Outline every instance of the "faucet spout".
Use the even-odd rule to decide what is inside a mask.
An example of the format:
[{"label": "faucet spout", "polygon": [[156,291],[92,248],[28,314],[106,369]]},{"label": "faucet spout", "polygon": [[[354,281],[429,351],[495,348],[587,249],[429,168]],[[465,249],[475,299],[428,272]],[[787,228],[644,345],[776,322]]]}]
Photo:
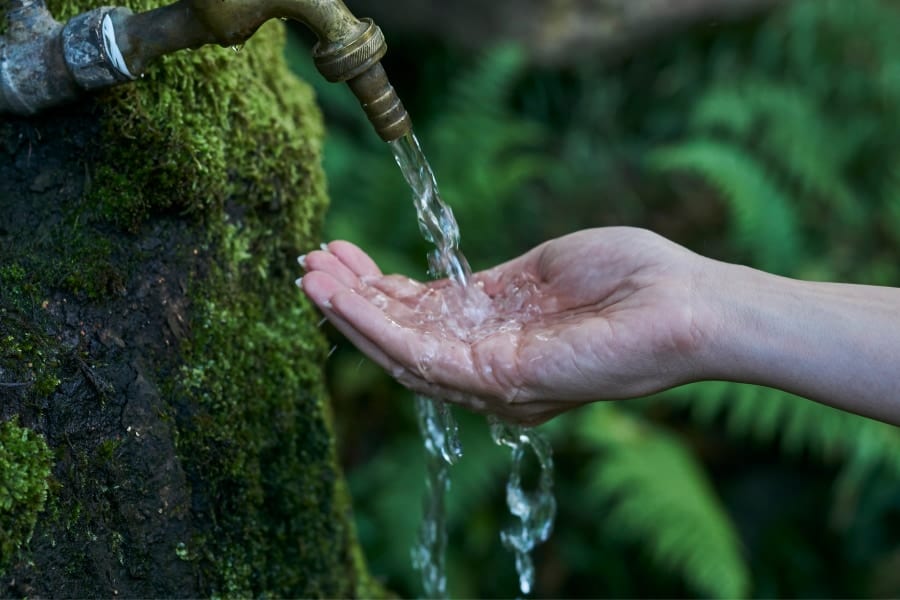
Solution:
[{"label": "faucet spout", "polygon": [[[44,107],[71,99],[80,89],[94,89],[131,80],[157,58],[178,50],[212,44],[231,46],[242,44],[265,22],[274,18],[298,20],[312,30],[318,39],[313,55],[317,68],[331,82],[347,81],[381,138],[390,141],[403,137],[412,129],[410,119],[379,62],[387,50],[382,31],[370,19],[357,19],[341,0],[178,0],[167,6],[136,14],[125,8],[103,8],[75,17],[63,26],[52,21],[41,39],[41,46],[49,51],[61,45],[68,68],[42,72],[24,65],[10,65],[7,55],[14,54],[27,64],[24,42],[0,36],[0,112],[32,113]],[[67,91],[57,98],[48,93],[37,99],[22,98],[21,86],[35,78],[67,80],[65,86],[54,83],[45,87],[62,87]],[[79,61],[90,67],[87,80],[78,79]],[[79,49],[68,49],[65,32],[79,43]],[[11,24],[19,19],[11,4],[6,18]],[[32,0],[6,0],[11,3],[28,5]],[[4,97],[14,98],[15,102],[3,102]],[[14,77],[2,77],[5,72],[12,72]],[[9,47],[21,50],[17,53],[8,51]]]}]

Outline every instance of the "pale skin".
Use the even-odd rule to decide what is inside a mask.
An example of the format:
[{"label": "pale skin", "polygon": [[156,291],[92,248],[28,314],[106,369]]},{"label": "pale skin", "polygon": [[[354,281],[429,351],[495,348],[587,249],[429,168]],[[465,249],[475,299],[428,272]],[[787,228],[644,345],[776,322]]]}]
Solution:
[{"label": "pale skin", "polygon": [[383,275],[369,256],[349,242],[335,242],[306,256],[302,288],[341,332],[360,349],[413,391],[531,426],[588,402],[639,397],[697,380],[730,380],[778,388],[848,411],[900,425],[900,288],[800,281],[706,258],[648,231],[624,226],[581,231],[547,242],[510,261],[474,275],[472,283],[486,294],[487,318],[448,327],[445,305],[460,303],[460,291],[447,281],[420,283],[401,276]]}]

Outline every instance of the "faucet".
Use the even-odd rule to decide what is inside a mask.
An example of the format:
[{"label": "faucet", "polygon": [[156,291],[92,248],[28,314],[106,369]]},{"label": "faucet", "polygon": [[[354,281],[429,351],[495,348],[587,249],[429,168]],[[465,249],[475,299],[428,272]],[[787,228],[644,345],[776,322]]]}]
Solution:
[{"label": "faucet", "polygon": [[313,59],[320,73],[331,82],[347,82],[379,135],[385,141],[397,140],[411,131],[411,121],[380,63],[386,51],[384,35],[371,19],[357,19],[340,0],[181,0],[140,14],[123,7],[102,7],[77,15],[64,24],[57,22],[48,11],[43,0],[6,0],[6,31],[0,38],[0,113],[27,115],[74,99],[86,92],[132,81],[156,58],[175,51],[214,43],[224,46],[241,46],[266,21],[273,18],[293,19],[304,23],[319,38],[313,50]]}]

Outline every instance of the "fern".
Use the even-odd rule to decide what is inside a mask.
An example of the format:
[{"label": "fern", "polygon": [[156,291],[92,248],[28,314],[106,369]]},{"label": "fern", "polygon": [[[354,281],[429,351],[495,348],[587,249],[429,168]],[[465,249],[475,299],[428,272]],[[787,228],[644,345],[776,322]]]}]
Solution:
[{"label": "fern", "polygon": [[896,160],[896,165],[885,179],[883,186],[883,195],[885,199],[885,203],[883,217],[884,228],[895,244],[900,248],[900,154]]},{"label": "fern", "polygon": [[682,387],[662,394],[658,400],[688,408],[700,424],[713,425],[722,421],[729,432],[737,438],[749,438],[761,444],[778,443],[788,455],[797,456],[808,454],[826,463],[841,464],[848,468],[869,471],[886,466],[900,477],[900,428],[848,413],[787,393],[762,387],[724,382],[705,382]]},{"label": "fern", "polygon": [[[760,166],[783,172],[799,194],[810,194],[823,199],[816,208],[830,208],[843,223],[852,227],[859,227],[864,216],[857,197],[848,185],[845,175],[849,161],[856,153],[867,132],[859,126],[850,126],[846,123],[831,124],[824,116],[811,95],[794,86],[782,85],[763,79],[748,78],[739,83],[714,87],[702,97],[691,118],[692,128],[697,131],[722,131],[751,149],[754,140],[758,140]],[[822,217],[821,209],[805,217]]]},{"label": "fern", "polygon": [[648,159],[651,166],[664,171],[688,171],[699,175],[719,190],[732,209],[734,236],[740,248],[761,268],[778,272],[790,272],[802,258],[797,220],[791,201],[764,170],[746,154],[730,145],[700,139],[680,146],[656,150]]},{"label": "fern", "polygon": [[581,411],[572,431],[580,442],[596,457],[586,466],[587,494],[594,506],[603,507],[606,529],[615,530],[616,537],[639,543],[663,569],[679,575],[698,593],[705,596],[732,598],[745,596],[749,590],[749,572],[741,551],[741,544],[730,518],[725,512],[698,462],[676,437],[638,417],[611,405],[603,404]]},{"label": "fern", "polygon": [[515,46],[501,46],[483,56],[474,68],[454,79],[448,94],[447,110],[426,130],[425,135],[436,150],[435,163],[441,174],[442,189],[451,206],[458,207],[459,214],[475,222],[502,222],[507,203],[513,200],[527,182],[534,179],[544,171],[545,158],[532,150],[543,143],[547,134],[543,127],[535,122],[524,120],[509,110],[510,96],[525,67],[524,54]]}]

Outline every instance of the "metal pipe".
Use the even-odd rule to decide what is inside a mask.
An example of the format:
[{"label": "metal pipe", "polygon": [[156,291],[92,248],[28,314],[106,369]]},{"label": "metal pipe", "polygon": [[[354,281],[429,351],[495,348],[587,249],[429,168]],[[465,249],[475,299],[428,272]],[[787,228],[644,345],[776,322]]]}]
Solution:
[{"label": "metal pipe", "polygon": [[53,19],[41,0],[11,0],[6,3],[6,33],[0,39],[0,113],[32,114],[55,104],[76,98],[83,90],[106,86],[123,81],[122,77],[108,68],[109,63],[103,55],[101,20],[110,9],[98,9],[77,17],[64,26]]},{"label": "metal pipe", "polygon": [[411,131],[411,121],[379,62],[387,50],[382,32],[371,20],[355,18],[341,0],[179,0],[172,4],[136,15],[126,8],[100,8],[75,17],[64,26],[56,22],[43,6],[42,0],[7,0],[7,35],[0,37],[0,113],[32,114],[50,106],[74,99],[83,91],[105,87],[131,80],[158,57],[185,48],[193,48],[212,43],[228,46],[242,44],[266,21],[273,18],[289,18],[305,23],[319,39],[312,53],[318,69],[330,81],[347,81],[381,137],[387,142],[396,139]]}]

